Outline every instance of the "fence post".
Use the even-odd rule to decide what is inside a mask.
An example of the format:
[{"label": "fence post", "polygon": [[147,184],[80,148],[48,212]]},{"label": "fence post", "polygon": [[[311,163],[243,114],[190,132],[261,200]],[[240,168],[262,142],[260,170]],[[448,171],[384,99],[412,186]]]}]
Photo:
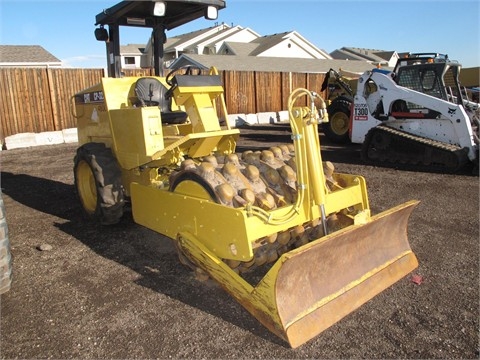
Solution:
[{"label": "fence post", "polygon": [[292,87],[293,85],[292,72],[287,73],[290,75],[288,76],[289,82],[289,94],[291,94],[293,90]]},{"label": "fence post", "polygon": [[56,97],[55,89],[50,68],[47,67],[46,70],[48,84],[49,92],[51,107],[53,123],[53,127],[54,131],[59,130],[63,130],[61,129],[57,129],[58,117],[57,104],[56,106],[55,95]]}]

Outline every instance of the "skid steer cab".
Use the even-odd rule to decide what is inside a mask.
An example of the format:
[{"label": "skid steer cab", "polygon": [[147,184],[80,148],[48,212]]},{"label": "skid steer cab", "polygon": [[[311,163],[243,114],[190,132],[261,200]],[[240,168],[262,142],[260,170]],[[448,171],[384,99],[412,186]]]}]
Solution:
[{"label": "skid steer cab", "polygon": [[[80,145],[74,160],[75,187],[86,217],[107,224],[114,224],[122,220],[126,202],[130,202],[134,221],[172,239],[181,262],[194,270],[199,277],[211,277],[268,329],[294,347],[302,345],[416,268],[418,264],[407,240],[408,217],[418,201],[411,201],[376,215],[371,215],[365,181],[361,176],[335,172],[334,165],[321,159],[318,126],[328,118],[325,103],[318,95],[305,89],[298,89],[290,94],[288,105],[293,143],[258,151],[235,152],[240,130],[222,126],[220,120],[227,118],[221,78],[214,68],[208,73],[183,69],[174,71],[165,76],[114,78],[104,78],[99,84],[74,95]],[[297,106],[305,97],[310,106]],[[315,103],[322,103],[318,111]]]}]

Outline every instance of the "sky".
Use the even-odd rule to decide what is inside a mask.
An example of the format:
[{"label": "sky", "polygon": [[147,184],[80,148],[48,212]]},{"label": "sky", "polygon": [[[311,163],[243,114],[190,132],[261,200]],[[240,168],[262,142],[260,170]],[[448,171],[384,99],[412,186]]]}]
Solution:
[{"label": "sky", "polygon": [[[219,17],[214,22],[200,19],[167,32],[168,37],[214,26],[216,22],[248,27],[262,36],[291,31],[296,31],[311,43],[329,53],[342,47],[354,47],[402,52],[432,52],[448,54],[450,59],[459,61],[464,68],[480,66],[480,0],[408,0],[398,1],[338,0],[334,1],[320,0],[299,1],[285,0],[226,0],[227,7],[219,12]],[[106,66],[105,43],[94,40],[95,16],[103,10],[116,4],[119,0],[49,0],[0,0],[0,45],[40,45],[70,67],[93,67],[102,68]],[[150,30],[134,28],[121,28],[121,44],[136,43],[146,43],[150,35]]]}]

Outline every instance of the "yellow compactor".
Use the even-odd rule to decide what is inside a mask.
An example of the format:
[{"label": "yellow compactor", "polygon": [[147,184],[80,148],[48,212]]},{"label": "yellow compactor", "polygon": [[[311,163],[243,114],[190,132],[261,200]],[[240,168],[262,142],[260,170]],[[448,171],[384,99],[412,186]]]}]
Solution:
[{"label": "yellow compactor", "polygon": [[[173,239],[182,262],[198,273],[214,279],[268,329],[295,347],[304,343],[403,277],[418,266],[407,239],[407,221],[417,201],[411,201],[376,215],[371,216],[365,181],[362,176],[336,173],[331,163],[321,161],[318,123],[328,119],[324,103],[316,94],[304,89],[296,89],[288,101],[293,143],[259,151],[235,152],[239,130],[220,126],[219,117],[227,118],[220,75],[213,71],[208,75],[175,74],[164,77],[104,78],[101,83],[75,95],[75,111],[78,122],[79,147],[74,162],[75,185],[83,208],[88,216],[110,225],[121,220],[125,203],[130,201],[134,221]],[[296,106],[297,100],[308,98],[309,106]],[[314,105],[320,101],[320,110]],[[248,276],[259,273],[264,276]]]}]

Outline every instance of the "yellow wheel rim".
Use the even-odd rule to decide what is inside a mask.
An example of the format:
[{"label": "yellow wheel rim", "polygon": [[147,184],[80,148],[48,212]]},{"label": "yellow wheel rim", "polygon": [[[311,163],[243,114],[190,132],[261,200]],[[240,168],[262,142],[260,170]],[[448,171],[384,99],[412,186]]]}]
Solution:
[{"label": "yellow wheel rim", "polygon": [[182,180],[176,187],[174,191],[176,193],[193,197],[206,200],[213,200],[209,193],[207,189],[206,189],[200,184],[192,180]]},{"label": "yellow wheel rim", "polygon": [[90,167],[86,161],[82,160],[77,166],[76,172],[77,178],[77,188],[82,204],[84,208],[87,213],[91,214],[95,213],[97,205],[97,191],[95,179],[92,171]]},{"label": "yellow wheel rim", "polygon": [[337,113],[329,120],[330,122],[330,127],[333,132],[338,135],[343,135],[348,132],[349,122],[349,117],[344,113]]}]

